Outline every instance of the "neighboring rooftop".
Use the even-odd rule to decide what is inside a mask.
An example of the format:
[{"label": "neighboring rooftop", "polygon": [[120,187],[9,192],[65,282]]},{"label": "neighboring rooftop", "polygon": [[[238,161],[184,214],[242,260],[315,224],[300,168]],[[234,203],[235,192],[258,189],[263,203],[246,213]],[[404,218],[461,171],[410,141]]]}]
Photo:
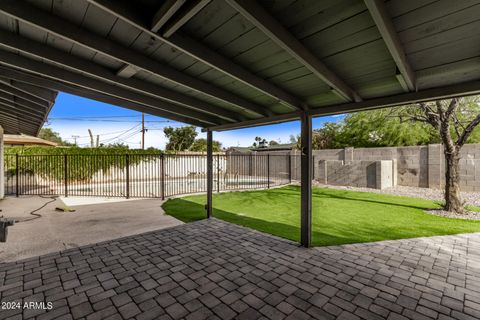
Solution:
[{"label": "neighboring rooftop", "polygon": [[46,146],[54,147],[58,146],[58,144],[54,142],[42,139],[37,137],[22,134],[18,135],[6,134],[4,136],[4,144],[6,145],[17,146],[31,146],[29,145]]},{"label": "neighboring rooftop", "polygon": [[230,147],[227,151],[227,152],[232,153],[232,152],[241,153],[249,153],[253,152],[274,151],[288,151],[296,148],[296,143],[291,143],[287,144],[276,144],[267,146],[257,147]]}]

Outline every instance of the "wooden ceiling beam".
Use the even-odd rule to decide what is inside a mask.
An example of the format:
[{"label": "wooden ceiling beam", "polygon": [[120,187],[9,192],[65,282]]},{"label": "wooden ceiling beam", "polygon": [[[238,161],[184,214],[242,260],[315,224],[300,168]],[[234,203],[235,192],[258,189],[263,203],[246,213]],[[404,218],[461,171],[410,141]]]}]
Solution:
[{"label": "wooden ceiling beam", "polygon": [[187,0],[166,0],[155,14],[152,20],[151,27],[150,29],[154,32],[158,32],[167,22],[180,8]]},{"label": "wooden ceiling beam", "polygon": [[[20,83],[16,81],[7,79],[0,79],[0,83],[4,84],[11,87],[33,96],[51,105],[54,103],[58,92],[35,86],[23,83]],[[3,37],[2,40],[3,42]]]},{"label": "wooden ceiling beam", "polygon": [[[307,111],[308,114],[315,117],[342,114],[354,112],[378,109],[428,101],[480,94],[480,80],[446,86],[433,88],[415,92],[410,92],[384,97],[370,99],[359,102],[355,102],[321,107]],[[228,124],[217,126],[213,126],[205,129],[216,131],[223,131],[270,124],[298,120],[300,117],[301,112],[293,112],[287,114],[279,115],[268,118],[249,120],[244,122]]]},{"label": "wooden ceiling beam", "polygon": [[133,49],[124,46],[110,39],[100,36],[70,22],[40,9],[23,1],[13,0],[2,0],[0,3],[0,11],[4,14],[27,24],[45,31],[85,48],[98,52],[106,56],[116,60],[133,66],[169,81],[219,100],[237,107],[262,116],[268,116],[274,114],[267,108],[256,104],[222,88],[216,86],[210,83],[186,74],[147,56]]},{"label": "wooden ceiling beam", "polygon": [[365,3],[392,57],[395,62],[400,73],[403,79],[398,79],[405,91],[416,91],[416,79],[415,74],[408,61],[399,37],[388,13],[385,6],[384,0],[364,0]]},{"label": "wooden ceiling beam", "polygon": [[208,123],[197,120],[184,116],[175,114],[154,108],[150,107],[146,105],[134,102],[99,92],[75,85],[61,82],[43,77],[38,75],[33,75],[26,72],[0,66],[0,78],[9,79],[13,79],[18,83],[43,87],[48,89],[60,91],[109,104],[146,113],[193,125],[200,127],[208,127]]},{"label": "wooden ceiling beam", "polygon": [[336,93],[346,101],[362,101],[356,92],[352,89],[296,38],[255,0],[226,0],[226,2],[236,10],[255,26],[268,36],[271,40],[287,52],[320,79],[336,91]]},{"label": "wooden ceiling beam", "polygon": [[30,59],[11,53],[4,51],[0,51],[0,63],[4,65],[59,81],[76,85],[95,91],[145,105],[165,111],[171,114],[177,114],[182,115],[208,123],[213,124],[226,123],[219,118],[178,105],[172,104],[160,99],[147,96],[131,91],[115,85],[111,84],[57,67]]},{"label": "wooden ceiling beam", "polygon": [[23,99],[32,103],[38,105],[39,108],[48,109],[49,105],[49,103],[48,103],[43,100],[38,98],[31,94],[26,93],[16,88],[0,82],[0,92],[4,92]]},{"label": "wooden ceiling beam", "polygon": [[86,0],[90,3],[106,11],[129,24],[138,28],[157,40],[167,44],[213,68],[274,99],[284,105],[297,110],[307,109],[308,107],[301,99],[289,93],[283,89],[253,73],[246,68],[232,61],[232,59],[225,57],[201,42],[181,32],[177,32],[168,38],[164,38],[160,34],[153,32],[143,20],[132,11],[123,6],[117,0]]},{"label": "wooden ceiling beam", "polygon": [[191,19],[207,5],[212,0],[190,0],[187,4],[180,9],[173,18],[168,21],[162,29],[162,35],[167,38],[171,36]]},{"label": "wooden ceiling beam", "polygon": [[130,90],[158,98],[173,103],[178,103],[186,107],[215,116],[220,117],[228,121],[233,122],[245,120],[245,118],[232,111],[227,110],[223,108],[215,106],[200,100],[180,93],[176,91],[164,88],[153,83],[133,78],[127,78],[116,75],[106,68],[83,59],[71,55],[62,51],[26,38],[22,37],[10,32],[0,30],[0,37],[2,40],[0,47],[4,47],[22,52],[67,68],[73,70],[83,73],[106,82],[120,86]]}]

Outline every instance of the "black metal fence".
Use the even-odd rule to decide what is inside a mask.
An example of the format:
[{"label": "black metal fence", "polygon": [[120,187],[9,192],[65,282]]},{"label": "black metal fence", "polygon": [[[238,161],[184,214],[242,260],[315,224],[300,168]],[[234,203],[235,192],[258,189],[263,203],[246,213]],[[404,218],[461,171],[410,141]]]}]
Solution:
[{"label": "black metal fence", "polygon": [[[181,155],[147,154],[97,155],[7,155],[5,157],[5,193],[11,195],[48,195],[153,198],[162,198],[177,195],[207,192],[207,164],[206,155],[192,154]],[[214,191],[238,190],[268,188],[290,183],[292,179],[292,160],[290,155],[233,155],[215,154],[213,158]]]}]

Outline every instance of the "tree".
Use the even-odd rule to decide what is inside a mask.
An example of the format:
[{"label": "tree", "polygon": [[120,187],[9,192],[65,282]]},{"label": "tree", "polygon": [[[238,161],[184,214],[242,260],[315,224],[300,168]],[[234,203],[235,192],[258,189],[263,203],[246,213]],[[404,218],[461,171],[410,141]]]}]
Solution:
[{"label": "tree", "polygon": [[338,136],[342,129],[342,125],[337,123],[325,123],[323,127],[318,129],[314,129],[312,132],[312,146],[315,150],[336,148],[337,144],[336,139],[338,139]]},{"label": "tree", "polygon": [[165,127],[163,131],[165,135],[169,140],[165,148],[168,151],[175,151],[175,152],[188,150],[193,144],[197,135],[197,133],[194,126],[186,126],[177,128],[169,127]]},{"label": "tree", "polygon": [[278,145],[280,144],[276,141],[274,140],[270,140],[272,141],[268,142],[269,147],[270,146]]},{"label": "tree", "polygon": [[407,106],[400,108],[396,111],[399,119],[404,123],[422,123],[430,125],[440,136],[444,149],[444,154],[446,162],[445,179],[445,210],[460,213],[464,212],[463,204],[460,193],[459,181],[460,175],[459,166],[460,152],[465,143],[477,140],[479,135],[478,130],[475,130],[480,123],[480,96],[456,98],[448,100],[441,100],[429,103],[421,103],[411,106]]},{"label": "tree", "polygon": [[419,122],[411,122],[407,123],[403,121],[398,117],[397,112],[400,108],[392,108],[390,109],[383,109],[353,113],[346,116],[342,122],[338,124],[328,123],[322,129],[322,134],[326,144],[331,148],[358,147],[373,147],[404,146],[421,145],[440,142],[438,134],[430,125]]},{"label": "tree", "polygon": [[256,138],[255,136],[255,141],[252,145],[253,147],[264,148],[268,146],[268,144],[267,140],[261,137],[257,136]]},{"label": "tree", "polygon": [[[200,152],[206,152],[207,150],[207,140],[204,138],[198,138],[200,139],[196,139],[192,145],[189,150],[191,151]],[[221,150],[221,143],[218,141],[213,140],[212,142],[213,152],[220,152]]]},{"label": "tree", "polygon": [[51,128],[41,128],[38,137],[45,140],[57,143],[58,145],[65,146],[70,146],[74,144],[72,144],[68,142],[63,140],[58,132],[53,131]]}]

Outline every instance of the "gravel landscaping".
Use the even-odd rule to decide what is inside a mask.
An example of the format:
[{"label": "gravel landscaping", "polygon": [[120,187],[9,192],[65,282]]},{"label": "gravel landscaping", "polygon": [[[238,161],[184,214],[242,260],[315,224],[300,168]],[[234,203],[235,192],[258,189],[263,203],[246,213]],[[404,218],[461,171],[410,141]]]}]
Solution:
[{"label": "gravel landscaping", "polygon": [[424,211],[426,212],[433,215],[441,216],[451,218],[463,219],[472,220],[480,220],[480,212],[470,211],[466,211],[462,214],[458,214],[443,210],[439,209],[433,209],[432,210],[428,210]]}]

